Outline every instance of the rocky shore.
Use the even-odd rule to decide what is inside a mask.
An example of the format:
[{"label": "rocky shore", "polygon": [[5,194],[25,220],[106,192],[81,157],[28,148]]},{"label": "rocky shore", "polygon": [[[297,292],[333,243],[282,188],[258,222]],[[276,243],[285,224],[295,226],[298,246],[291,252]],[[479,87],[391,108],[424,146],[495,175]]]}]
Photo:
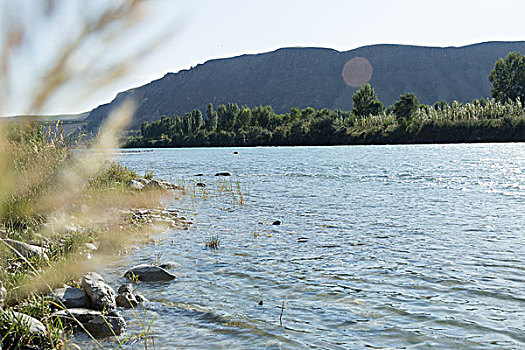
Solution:
[{"label": "rocky shore", "polygon": [[[135,283],[158,281],[171,281],[177,278],[171,271],[173,264],[165,263],[156,265],[142,265],[131,267],[122,274],[130,281],[115,289],[96,272],[83,273],[80,278],[69,278],[68,284],[47,286],[47,292],[41,291],[31,292],[20,300],[19,291],[7,290],[0,280],[0,319],[4,328],[2,332],[10,337],[28,337],[35,348],[46,348],[41,340],[49,336],[58,321],[63,329],[59,332],[85,332],[96,338],[122,335],[126,329],[126,321],[120,312],[121,308],[135,308],[148,301],[142,295],[135,293],[133,287]],[[17,273],[25,268],[29,267],[26,273],[38,277],[57,261],[57,251],[75,255],[76,263],[91,261],[97,255],[110,255],[126,253],[129,245],[138,241],[132,236],[137,234],[142,242],[154,241],[150,234],[171,228],[188,229],[192,222],[183,217],[175,210],[160,208],[107,208],[105,216],[88,223],[72,215],[66,217],[66,224],[58,225],[56,219],[42,225],[42,229],[47,234],[33,233],[34,239],[25,241],[14,239],[5,228],[0,228],[0,242],[12,256],[4,264],[7,273]],[[138,178],[125,184],[131,193],[154,191],[184,191],[181,187],[154,179]],[[30,312],[24,312],[27,308],[27,299],[32,297],[41,298],[43,306],[40,319]],[[109,226],[116,226],[126,239],[116,239]],[[79,237],[92,239],[72,249],[72,242],[77,242]],[[97,229],[111,234],[90,235],[95,225]],[[11,343],[2,339],[2,348],[11,348]]]},{"label": "rocky shore", "polygon": [[[133,284],[139,281],[150,282],[175,280],[176,276],[166,269],[170,264],[149,265],[145,264],[133,267],[123,275],[131,281],[120,286],[116,292],[98,273],[90,272],[82,276],[80,288],[66,285],[61,288],[56,289],[48,295],[48,299],[59,309],[50,316],[59,319],[65,326],[69,327],[74,331],[87,332],[92,336],[97,338],[101,337],[116,336],[123,334],[126,329],[126,321],[118,309],[125,308],[137,308],[139,304],[146,303],[147,299],[140,294],[134,292]],[[41,329],[43,325],[36,320],[30,320],[36,324],[35,329]]]}]

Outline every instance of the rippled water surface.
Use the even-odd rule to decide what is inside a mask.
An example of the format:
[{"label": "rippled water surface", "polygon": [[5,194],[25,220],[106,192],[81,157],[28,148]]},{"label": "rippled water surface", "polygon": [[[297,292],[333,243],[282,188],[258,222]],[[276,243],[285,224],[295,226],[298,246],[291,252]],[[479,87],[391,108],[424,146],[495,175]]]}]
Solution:
[{"label": "rippled water surface", "polygon": [[[121,161],[141,173],[151,168],[157,176],[176,182],[184,181],[190,190],[198,194],[167,205],[179,209],[196,223],[187,231],[175,230],[164,233],[159,244],[143,246],[102,272],[117,287],[127,266],[159,259],[178,263],[176,282],[140,284],[137,289],[149,299],[148,315],[157,317],[153,323],[156,349],[180,347],[207,348],[346,349],[350,348],[471,349],[524,349],[525,342],[525,144],[478,144],[465,145],[378,146],[346,147],[157,149],[151,152],[120,154]],[[220,250],[205,250],[205,242],[216,235],[220,240]],[[236,196],[226,193],[219,197],[212,196],[218,186],[232,186]],[[229,171],[234,175],[223,183],[212,175],[219,171]],[[246,204],[238,205],[237,182],[241,189]],[[197,179],[207,184],[205,192],[194,185]],[[276,219],[282,220],[282,226],[270,225]],[[192,175],[204,173],[200,179]]]}]

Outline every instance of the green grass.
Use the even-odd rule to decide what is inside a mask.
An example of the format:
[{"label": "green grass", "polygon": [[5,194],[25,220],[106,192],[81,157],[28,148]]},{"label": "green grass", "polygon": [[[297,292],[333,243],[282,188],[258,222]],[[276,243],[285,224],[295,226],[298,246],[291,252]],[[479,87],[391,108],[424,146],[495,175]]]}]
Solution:
[{"label": "green grass", "polygon": [[128,168],[115,161],[106,163],[103,171],[99,173],[94,177],[90,179],[87,183],[87,190],[105,190],[109,188],[117,188],[121,190],[125,190],[129,188],[129,183],[131,180],[135,180],[139,177],[134,170]]}]

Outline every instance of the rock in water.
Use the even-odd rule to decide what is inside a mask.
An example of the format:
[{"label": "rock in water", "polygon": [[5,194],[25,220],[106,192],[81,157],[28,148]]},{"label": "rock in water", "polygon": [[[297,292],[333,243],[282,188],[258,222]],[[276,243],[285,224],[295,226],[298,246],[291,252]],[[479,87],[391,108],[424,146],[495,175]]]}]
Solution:
[{"label": "rock in water", "polygon": [[282,221],[280,220],[276,220],[271,224],[274,225],[281,225],[282,223]]},{"label": "rock in water", "polygon": [[71,324],[78,325],[77,329],[86,331],[96,337],[104,337],[122,334],[126,328],[126,324],[124,318],[119,314],[114,312],[104,315],[99,311],[92,310],[81,308],[71,308],[73,309],[61,310],[53,314],[52,316],[59,318],[63,324],[69,325]]},{"label": "rock in water", "polygon": [[124,332],[126,328],[126,324],[125,319],[121,316],[105,315],[101,315],[94,318],[88,322],[85,326],[86,330],[92,334],[98,337],[106,337],[116,335],[120,335]]},{"label": "rock in water", "polygon": [[214,175],[216,176],[229,176],[233,175],[229,172],[219,172]]},{"label": "rock in water", "polygon": [[119,294],[128,293],[133,293],[133,288],[131,283],[126,283],[128,284],[124,284],[119,287],[118,292]]},{"label": "rock in water", "polygon": [[116,310],[116,294],[112,287],[106,284],[103,278],[98,274],[93,272],[89,272],[82,277],[81,285],[84,290],[88,295],[90,297],[93,309],[98,310],[103,310],[112,311]]},{"label": "rock in water", "polygon": [[141,294],[134,294],[134,295],[136,299],[139,303],[144,303],[149,301]]},{"label": "rock in water", "polygon": [[136,298],[134,294],[127,292],[118,295],[116,299],[116,302],[118,306],[126,308],[132,308],[136,307],[139,303]]},{"label": "rock in water", "polygon": [[65,288],[61,288],[54,290],[50,295],[55,298],[57,303],[66,307],[67,308],[87,308],[91,307],[91,301],[89,297],[85,291],[81,289],[73,287],[67,286]]},{"label": "rock in water", "polygon": [[130,279],[137,279],[141,281],[168,281],[172,280],[176,278],[176,276],[165,269],[159,266],[146,264],[142,264],[134,267],[130,270],[126,272],[124,276]]},{"label": "rock in water", "polygon": [[158,266],[166,270],[172,270],[176,267],[180,266],[180,264],[172,262],[164,262],[166,263],[161,263],[156,266]]},{"label": "rock in water", "polygon": [[132,284],[124,284],[119,287],[118,292],[119,294],[116,299],[116,302],[118,306],[126,308],[132,308],[136,307],[139,303],[139,302],[133,293],[133,291]]},{"label": "rock in water", "polygon": [[45,260],[48,260],[48,257],[46,253],[46,249],[38,246],[32,245],[19,241],[11,239],[5,239],[1,240],[4,242],[10,247],[14,249],[26,258],[31,258],[37,256]]}]

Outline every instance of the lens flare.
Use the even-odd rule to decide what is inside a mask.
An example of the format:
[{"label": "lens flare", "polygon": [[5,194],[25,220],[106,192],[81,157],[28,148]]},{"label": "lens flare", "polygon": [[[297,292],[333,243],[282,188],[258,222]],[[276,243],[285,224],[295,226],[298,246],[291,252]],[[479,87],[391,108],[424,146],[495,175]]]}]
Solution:
[{"label": "lens flare", "polygon": [[350,60],[346,62],[343,68],[342,72],[342,76],[346,84],[353,87],[359,87],[366,83],[370,81],[373,73],[373,69],[372,65],[368,59],[364,57],[355,57]]}]

